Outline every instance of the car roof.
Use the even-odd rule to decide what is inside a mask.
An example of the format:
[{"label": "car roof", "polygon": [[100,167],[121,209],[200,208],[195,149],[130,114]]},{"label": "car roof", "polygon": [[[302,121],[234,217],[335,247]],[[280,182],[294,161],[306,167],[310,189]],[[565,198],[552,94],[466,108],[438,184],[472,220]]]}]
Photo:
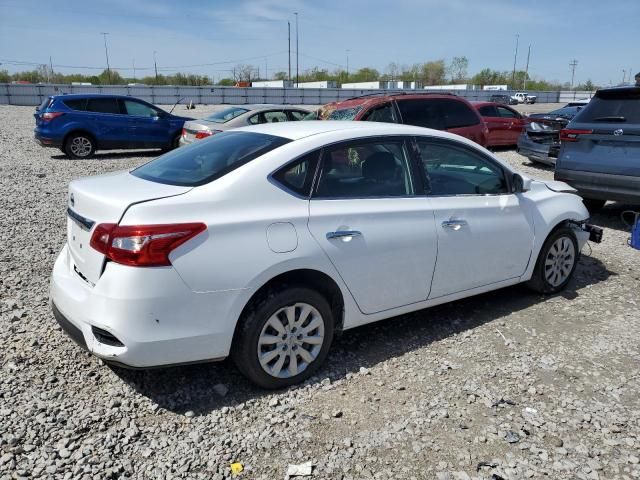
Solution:
[{"label": "car roof", "polygon": [[325,120],[309,120],[307,121],[268,123],[237,128],[233,132],[243,132],[241,131],[260,133],[287,138],[294,141],[314,135],[325,134],[338,131],[348,131],[352,133],[353,138],[381,135],[426,135],[452,139],[469,143],[473,143],[463,137],[442,131],[408,125],[380,122]]},{"label": "car roof", "polygon": [[604,96],[606,97],[610,95],[614,96],[618,94],[629,94],[640,95],[640,86],[620,86],[618,87],[610,87],[597,90],[595,96],[598,97]]},{"label": "car roof", "polygon": [[450,99],[454,98],[459,100],[463,100],[462,97],[449,93],[430,93],[426,92],[422,93],[405,93],[401,92],[393,93],[386,93],[382,92],[379,94],[364,95],[336,102],[332,102],[328,104],[340,109],[345,108],[351,108],[359,106],[373,105],[387,101],[391,99],[436,99]]},{"label": "car roof", "polygon": [[86,98],[116,98],[129,99],[142,100],[134,96],[111,94],[107,94],[85,93],[79,93],[77,94],[66,94],[52,95],[51,98],[77,99]]},{"label": "car roof", "polygon": [[307,108],[290,105],[274,104],[237,104],[232,105],[227,105],[226,108],[239,108],[251,111],[275,110],[292,110],[305,111],[310,112]]},{"label": "car roof", "polygon": [[474,107],[491,106],[504,106],[503,104],[499,104],[495,102],[487,101],[470,101],[470,102]]}]

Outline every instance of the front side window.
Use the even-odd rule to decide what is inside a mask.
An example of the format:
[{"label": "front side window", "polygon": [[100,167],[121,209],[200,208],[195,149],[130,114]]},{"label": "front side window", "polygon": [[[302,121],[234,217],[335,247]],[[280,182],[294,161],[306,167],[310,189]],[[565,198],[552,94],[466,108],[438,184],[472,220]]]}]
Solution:
[{"label": "front side window", "polygon": [[419,152],[427,180],[427,192],[432,196],[475,195],[498,194],[508,193],[508,187],[504,172],[500,166],[482,156],[479,152],[475,152],[466,146],[435,140],[418,138],[417,143]]},{"label": "front side window", "polygon": [[288,112],[291,121],[300,121],[304,119],[310,113],[306,112],[292,110]]},{"label": "front side window", "polygon": [[273,174],[273,178],[284,187],[300,195],[307,197],[310,193],[314,175],[320,154],[320,151],[315,151],[285,166]]},{"label": "front side window", "polygon": [[217,134],[203,141],[195,142],[191,145],[174,150],[132,171],[133,175],[143,179],[165,184],[184,186],[198,186],[208,183],[257,158],[289,142],[286,138],[251,132],[236,132],[230,131]]},{"label": "front side window", "polygon": [[369,121],[380,122],[395,123],[396,121],[393,105],[389,102],[381,106],[375,108],[366,113],[362,120]]},{"label": "front side window", "polygon": [[324,152],[321,165],[321,170],[316,190],[315,197],[322,198],[349,198],[390,197],[412,195],[414,190],[410,173],[409,158],[403,139],[393,140],[386,139],[378,141],[372,141],[352,142],[334,147]]},{"label": "front side window", "polygon": [[129,100],[124,100],[125,109],[128,115],[144,117],[154,117],[158,116],[158,112],[146,105],[141,103]]},{"label": "front side window", "polygon": [[479,108],[479,113],[484,117],[497,117],[499,116],[496,110],[496,107],[491,105],[487,105]]},{"label": "front side window", "polygon": [[268,112],[263,112],[263,115],[265,123],[271,123],[284,122],[288,121],[286,113],[281,111],[266,111]]},{"label": "front side window", "polygon": [[87,101],[87,111],[95,112],[100,113],[117,114],[121,113],[117,99],[113,98],[89,98]]},{"label": "front side window", "polygon": [[519,114],[516,112],[510,109],[503,107],[497,107],[498,112],[500,117],[505,118],[520,118]]}]

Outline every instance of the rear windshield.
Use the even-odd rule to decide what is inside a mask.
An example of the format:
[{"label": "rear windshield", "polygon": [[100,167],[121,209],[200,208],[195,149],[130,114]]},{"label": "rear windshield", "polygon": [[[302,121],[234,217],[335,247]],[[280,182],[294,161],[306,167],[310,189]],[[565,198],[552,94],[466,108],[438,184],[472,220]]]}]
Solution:
[{"label": "rear windshield", "polygon": [[356,116],[361,110],[362,106],[357,107],[333,110],[325,119],[330,120],[353,120]]},{"label": "rear windshield", "polygon": [[209,138],[172,151],[132,171],[133,175],[143,179],[159,183],[182,186],[196,186],[203,185],[223,176],[235,169],[291,141],[285,138],[252,132],[235,132],[231,131],[217,134]]},{"label": "rear windshield", "polygon": [[594,97],[587,106],[585,106],[575,118],[575,122],[588,123],[594,122],[601,123],[629,123],[640,124],[640,90],[629,92],[611,92],[609,93],[599,92],[598,96]]},{"label": "rear windshield", "polygon": [[225,123],[249,111],[249,110],[243,108],[235,107],[231,107],[215,113],[205,118],[206,120],[217,123]]},{"label": "rear windshield", "polygon": [[49,106],[52,99],[51,97],[46,97],[42,102],[37,108],[38,111],[46,109]]}]

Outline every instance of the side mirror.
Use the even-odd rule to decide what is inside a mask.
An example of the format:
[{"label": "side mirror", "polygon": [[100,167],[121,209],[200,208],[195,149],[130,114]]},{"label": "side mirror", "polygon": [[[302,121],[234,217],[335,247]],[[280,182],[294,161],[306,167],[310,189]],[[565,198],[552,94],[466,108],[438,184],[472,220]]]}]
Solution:
[{"label": "side mirror", "polygon": [[529,191],[531,188],[531,179],[524,177],[520,174],[514,173],[512,177],[512,193],[520,193]]}]

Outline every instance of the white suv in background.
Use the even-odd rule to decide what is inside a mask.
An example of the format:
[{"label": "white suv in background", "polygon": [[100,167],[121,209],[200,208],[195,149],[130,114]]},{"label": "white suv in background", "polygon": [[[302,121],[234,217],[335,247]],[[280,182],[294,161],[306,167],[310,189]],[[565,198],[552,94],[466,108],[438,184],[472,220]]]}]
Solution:
[{"label": "white suv in background", "polygon": [[166,154],[134,170],[80,179],[69,184],[68,239],[53,268],[50,301],[59,324],[79,343],[103,360],[137,368],[221,359],[230,355],[243,373],[259,386],[276,389],[309,378],[326,357],[334,332],[522,282],[540,292],[555,293],[567,285],[577,265],[580,250],[588,237],[587,212],[580,199],[559,182],[536,182],[523,177],[476,143],[445,132],[386,123],[322,121],[259,125],[223,133]]}]

